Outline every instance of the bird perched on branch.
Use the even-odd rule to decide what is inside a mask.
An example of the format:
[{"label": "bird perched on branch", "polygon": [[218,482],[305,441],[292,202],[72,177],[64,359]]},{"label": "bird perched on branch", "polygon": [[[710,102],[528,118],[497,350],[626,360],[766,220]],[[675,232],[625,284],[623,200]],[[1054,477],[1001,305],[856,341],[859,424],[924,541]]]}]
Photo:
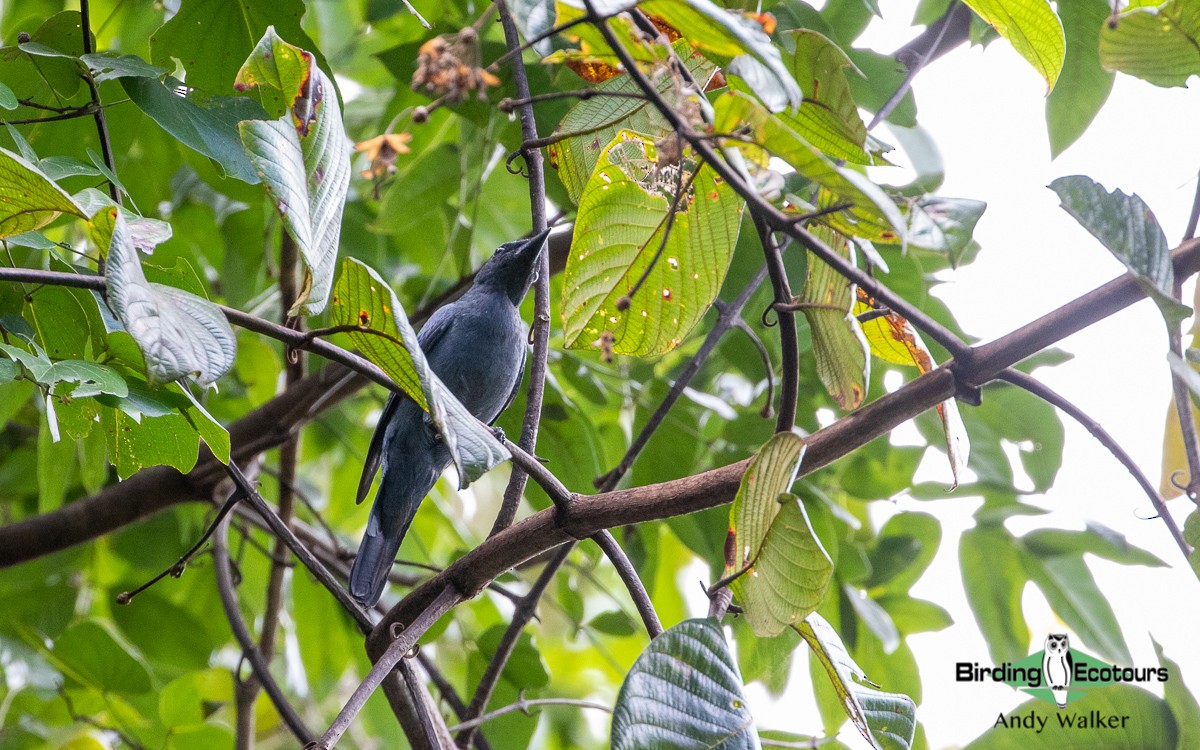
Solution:
[{"label": "bird perched on branch", "polygon": [[[522,379],[527,349],[527,331],[518,309],[534,278],[533,270],[550,234],[548,229],[531,238],[503,244],[477,272],[473,285],[460,299],[439,309],[419,332],[418,340],[432,370],[474,416],[490,425],[514,399]],[[382,479],[350,577],[350,593],[362,606],[372,606],[379,600],[398,549],[421,503],[452,458],[429,414],[410,398],[393,394],[388,400],[372,439],[356,496],[359,504],[366,497],[377,471],[382,467]]]}]

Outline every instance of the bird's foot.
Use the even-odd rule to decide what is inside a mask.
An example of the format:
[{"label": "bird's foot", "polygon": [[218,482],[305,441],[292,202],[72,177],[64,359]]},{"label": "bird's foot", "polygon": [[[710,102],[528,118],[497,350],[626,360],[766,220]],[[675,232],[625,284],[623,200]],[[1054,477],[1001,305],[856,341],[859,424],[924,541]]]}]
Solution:
[{"label": "bird's foot", "polygon": [[496,440],[503,444],[507,442],[507,437],[505,432],[502,427],[494,425],[491,427],[492,433]]}]

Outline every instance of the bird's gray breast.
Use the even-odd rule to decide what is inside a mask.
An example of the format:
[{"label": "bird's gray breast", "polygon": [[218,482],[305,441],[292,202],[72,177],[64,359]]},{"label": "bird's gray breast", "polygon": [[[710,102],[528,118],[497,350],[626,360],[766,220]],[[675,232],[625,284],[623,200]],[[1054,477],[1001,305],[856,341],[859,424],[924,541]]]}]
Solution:
[{"label": "bird's gray breast", "polygon": [[425,352],[433,370],[451,391],[476,417],[486,422],[494,420],[505,404],[520,373],[526,341],[525,327],[516,307],[506,299],[470,300],[466,297],[454,304],[459,308],[448,330],[438,341],[432,352]]}]

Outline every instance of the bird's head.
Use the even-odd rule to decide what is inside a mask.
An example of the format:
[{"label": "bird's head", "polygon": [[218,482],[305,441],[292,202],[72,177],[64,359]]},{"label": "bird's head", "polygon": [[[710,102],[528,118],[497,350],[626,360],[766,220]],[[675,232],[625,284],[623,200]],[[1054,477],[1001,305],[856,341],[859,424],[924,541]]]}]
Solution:
[{"label": "bird's head", "polygon": [[506,243],[498,248],[493,255],[477,272],[474,283],[476,287],[489,286],[502,290],[512,301],[514,305],[519,305],[533,282],[535,263],[544,249],[550,229],[546,229],[533,237]]}]

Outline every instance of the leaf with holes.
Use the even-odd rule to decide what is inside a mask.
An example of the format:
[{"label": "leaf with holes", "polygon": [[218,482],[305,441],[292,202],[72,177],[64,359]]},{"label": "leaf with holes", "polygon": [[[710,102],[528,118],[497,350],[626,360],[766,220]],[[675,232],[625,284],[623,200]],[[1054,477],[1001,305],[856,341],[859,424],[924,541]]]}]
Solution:
[{"label": "leaf with holes", "polygon": [[428,364],[418,342],[417,336],[390,286],[370,267],[353,258],[346,258],[332,297],[331,322],[338,326],[352,326],[363,329],[350,332],[349,337],[362,354],[381,368],[411,397],[428,412],[444,438],[460,477],[460,488],[465,488],[473,481],[509,456],[507,449],[469,412],[437,377]]},{"label": "leaf with holes", "polygon": [[[665,352],[679,345],[713,302],[723,282],[737,239],[744,202],[709,168],[682,159],[682,166],[659,164],[658,151],[651,139],[622,130],[603,151],[581,199],[564,279],[562,308],[567,348],[608,347],[615,353],[643,356]],[[668,219],[673,203],[678,207],[667,235]],[[675,202],[679,183],[685,193]]]},{"label": "leaf with holes", "polygon": [[683,750],[755,750],[760,746],[743,690],[743,680],[718,622],[711,619],[694,619],[681,622],[653,640],[630,669],[617,697],[612,720],[612,750],[638,750],[667,747]]},{"label": "leaf with holes", "polygon": [[909,750],[912,746],[916,724],[914,703],[908,696],[880,691],[865,687],[857,681],[865,678],[865,674],[850,655],[834,628],[818,614],[812,613],[796,629],[808,644],[818,662],[826,672],[841,703],[856,728],[872,746],[886,750]]},{"label": "leaf with holes", "polygon": [[[656,140],[673,131],[655,107],[643,98],[633,97],[641,91],[628,75],[621,75],[605,81],[595,89],[603,94],[578,102],[555,128],[555,135],[572,135],[549,146],[550,160],[572,201],[578,203],[589,179],[605,148],[622,129]],[[699,84],[705,87],[717,69],[703,56],[697,53],[683,40],[674,43],[675,49]],[[659,93],[666,94],[674,84],[673,76],[662,76],[656,84]]]},{"label": "leaf with holes", "polygon": [[1122,72],[1164,87],[1185,86],[1189,78],[1200,73],[1200,6],[1191,0],[1170,0],[1164,3],[1133,3],[1115,18],[1115,23],[1107,23],[1100,29],[1099,44],[1100,63],[1107,70]]},{"label": "leaf with holes", "polygon": [[64,212],[86,218],[67,193],[51,180],[37,167],[25,159],[0,147],[0,238],[36,230],[48,224]]},{"label": "leaf with holes", "polygon": [[239,72],[234,86],[242,91],[261,86],[283,94],[290,105],[279,121],[247,120],[239,124],[241,140],[264,185],[275,202],[286,228],[295,240],[306,265],[305,281],[292,311],[314,316],[325,309],[332,283],[339,242],[343,209],[349,184],[351,142],[346,136],[333,83],[317,65],[312,53],[284,42],[270,26]]},{"label": "leaf with holes", "polygon": [[1132,272],[1139,284],[1157,305],[1169,325],[1175,326],[1191,314],[1191,310],[1174,299],[1173,291],[1174,275],[1170,249],[1162,229],[1150,208],[1137,194],[1127,195],[1118,189],[1110,193],[1092,179],[1081,175],[1057,178],[1048,186],[1057,193],[1064,209],[1095,237]]},{"label": "leaf with holes", "polygon": [[663,20],[700,49],[718,62],[727,64],[731,71],[753,85],[757,96],[774,111],[799,107],[803,99],[801,89],[784,63],[780,52],[758,21],[737,12],[731,12],[708,0],[649,0],[639,5],[645,13]]},{"label": "leaf with holes", "polygon": [[815,534],[802,501],[791,493],[783,493],[776,498],[780,508],[769,528],[750,570],[732,583],[732,588],[744,610],[747,621],[758,637],[771,637],[779,634],[817,609],[825,598],[833,573],[833,562]]},{"label": "leaf with holes", "polygon": [[1046,0],[963,0],[967,5],[994,28],[999,34],[1010,42],[1015,50],[1032,65],[1047,82],[1047,94],[1053,89],[1063,66],[1066,46],[1064,30],[1061,21]]},{"label": "leaf with holes", "polygon": [[216,305],[192,294],[173,287],[148,282],[124,219],[117,210],[110,208],[98,212],[89,223],[89,235],[97,248],[107,248],[107,267],[108,306],[135,341],[145,359],[149,380],[163,384],[189,376],[202,385],[211,385],[232,367],[236,356],[236,341],[227,320]]},{"label": "leaf with holes", "polygon": [[[864,398],[870,371],[869,348],[858,321],[851,312],[855,301],[856,287],[823,261],[810,254],[807,264],[807,276],[802,295],[794,301],[800,304],[811,330],[817,374],[831,396],[847,411],[858,407]],[[824,227],[814,227],[812,234],[854,265],[854,253],[851,245],[845,238]]]}]

